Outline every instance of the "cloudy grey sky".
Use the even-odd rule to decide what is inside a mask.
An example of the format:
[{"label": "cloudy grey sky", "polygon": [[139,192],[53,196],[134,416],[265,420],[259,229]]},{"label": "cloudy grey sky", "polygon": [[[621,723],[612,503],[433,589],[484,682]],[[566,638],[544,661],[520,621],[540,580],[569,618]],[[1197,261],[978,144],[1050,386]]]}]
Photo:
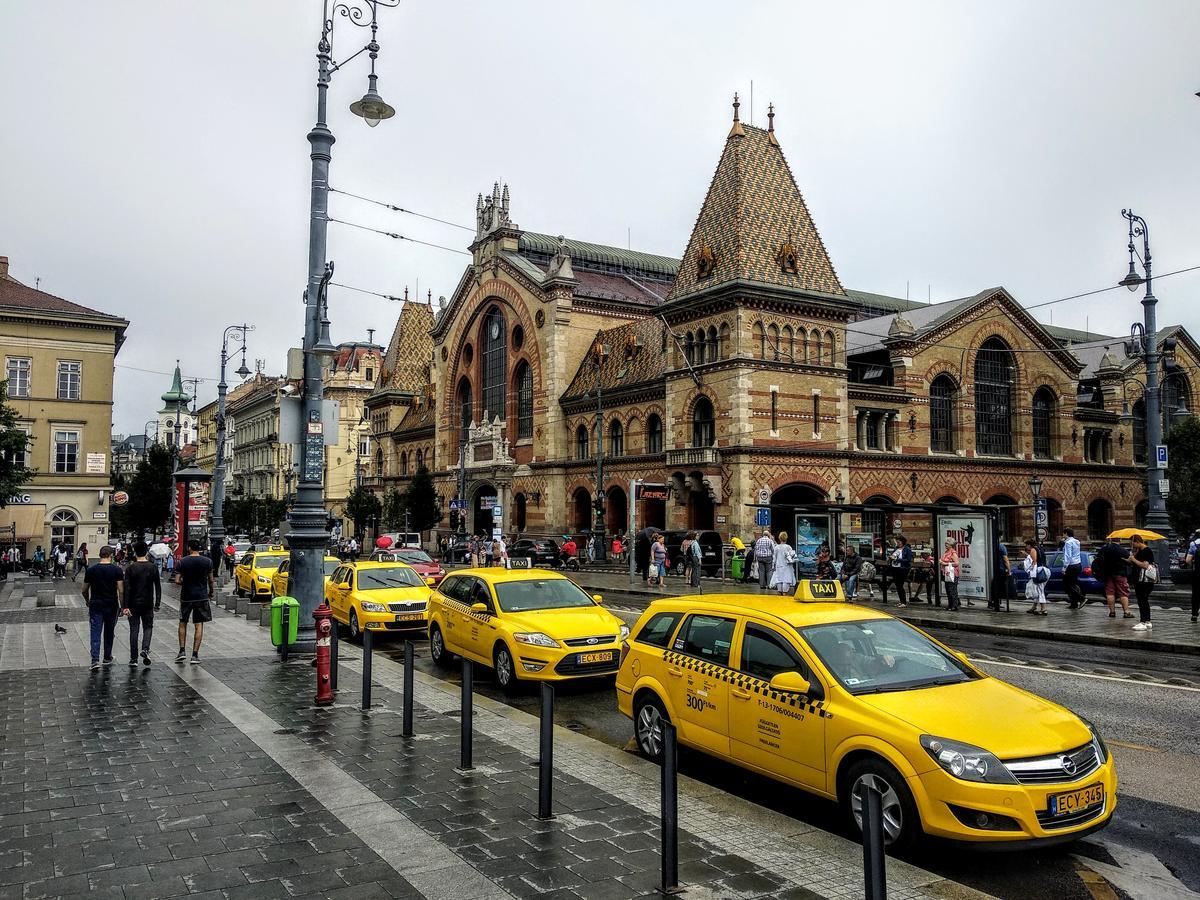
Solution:
[{"label": "cloudy grey sky", "polygon": [[[1029,304],[1112,284],[1125,273],[1123,206],[1131,205],[1151,223],[1157,272],[1200,265],[1200,3],[1190,0],[1055,2],[662,2],[518,3],[410,2],[381,13],[380,89],[398,116],[371,130],[346,109],[366,88],[365,57],[336,74],[331,90],[334,186],[471,226],[476,193],[502,178],[511,184],[513,218],[524,228],[657,252],[681,254],[728,129],[731,93],[738,89],[760,125],[772,100],[781,143],[846,286],[941,301],[1001,283]],[[221,329],[243,319],[257,325],[250,352],[277,373],[302,328],[300,297],[306,278],[308,157],[321,0],[218,0],[160,3],[9,0],[0,37],[0,248],[18,279],[132,321],[118,364],[114,428],[137,433],[157,407],[176,357],[187,374],[208,378],[200,402],[213,397]],[[451,294],[467,257],[331,224],[329,251],[341,282],[387,293]],[[1122,334],[1142,310],[1124,290],[1038,310],[1044,321]],[[440,244],[465,248],[468,232],[333,196],[331,215]],[[386,300],[334,289],[331,307],[334,340],[363,339],[369,326],[386,342],[400,308]],[[1200,272],[1164,279],[1158,286],[1160,322],[1181,322],[1200,336]],[[334,51],[343,58],[366,39],[366,32],[340,21]]]}]

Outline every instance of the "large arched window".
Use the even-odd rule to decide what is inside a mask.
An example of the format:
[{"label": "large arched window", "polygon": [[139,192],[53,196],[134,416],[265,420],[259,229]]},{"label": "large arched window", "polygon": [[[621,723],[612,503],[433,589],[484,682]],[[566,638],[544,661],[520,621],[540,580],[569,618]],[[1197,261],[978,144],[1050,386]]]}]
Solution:
[{"label": "large arched window", "polygon": [[690,364],[695,364],[695,344],[693,335],[689,330],[684,339],[684,354],[686,361]]},{"label": "large arched window", "polygon": [[957,387],[951,377],[947,373],[936,377],[930,385],[930,449],[936,452],[952,452],[956,449],[954,437],[954,406]]},{"label": "large arched window", "polygon": [[423,450],[417,449],[415,456],[415,470],[418,471],[425,467],[425,463]]},{"label": "large arched window", "polygon": [[715,441],[715,417],[713,405],[707,397],[701,396],[696,402],[693,408],[692,419],[692,447],[703,448],[714,446]]},{"label": "large arched window", "polygon": [[715,326],[708,327],[706,343],[707,344],[706,361],[713,362],[719,358],[718,347],[718,333]]},{"label": "large arched window", "polygon": [[663,428],[661,418],[656,414],[652,414],[647,418],[646,429],[646,453],[661,453],[663,449]]},{"label": "large arched window", "polygon": [[757,348],[759,358],[766,359],[766,339],[764,327],[761,322],[755,322],[752,328],[753,343]]},{"label": "large arched window", "polygon": [[984,342],[977,355],[974,368],[975,391],[976,453],[989,455],[1011,455],[1013,451],[1012,395],[1013,379],[1011,351],[1001,339],[993,337]]},{"label": "large arched window", "polygon": [[401,451],[399,459],[399,476],[406,476],[409,474],[408,463],[408,455],[406,451]]},{"label": "large arched window", "polygon": [[1055,405],[1055,397],[1050,388],[1043,386],[1034,393],[1032,404],[1032,423],[1033,453],[1035,458],[1051,458],[1053,454],[1053,416]]},{"label": "large arched window", "polygon": [[51,516],[51,546],[58,544],[65,544],[72,548],[76,540],[76,532],[77,518],[73,512],[68,510],[58,510]]},{"label": "large arched window", "polygon": [[782,330],[781,337],[781,354],[782,358],[788,361],[794,361],[794,333],[791,326],[785,325]]},{"label": "large arched window", "polygon": [[581,423],[576,430],[576,459],[587,459],[590,453],[588,428]]},{"label": "large arched window", "polygon": [[523,361],[518,364],[514,378],[514,387],[516,396],[517,414],[517,439],[531,439],[533,435],[533,388],[532,371],[528,362]]},{"label": "large arched window", "polygon": [[487,314],[484,321],[484,331],[482,336],[483,396],[484,410],[490,422],[498,417],[502,422],[506,420],[507,360],[507,330],[504,315],[498,307],[493,307]]},{"label": "large arched window", "polygon": [[1111,503],[1104,499],[1095,499],[1088,505],[1087,514],[1088,540],[1093,541],[1103,541],[1113,529],[1113,508]]},{"label": "large arched window", "polygon": [[457,393],[457,404],[459,411],[460,443],[467,439],[467,432],[473,423],[473,405],[471,384],[467,378],[463,377],[459,382]]},{"label": "large arched window", "polygon": [[608,451],[610,456],[617,457],[624,455],[624,430],[621,422],[614,420],[610,423],[609,430],[609,446]]}]

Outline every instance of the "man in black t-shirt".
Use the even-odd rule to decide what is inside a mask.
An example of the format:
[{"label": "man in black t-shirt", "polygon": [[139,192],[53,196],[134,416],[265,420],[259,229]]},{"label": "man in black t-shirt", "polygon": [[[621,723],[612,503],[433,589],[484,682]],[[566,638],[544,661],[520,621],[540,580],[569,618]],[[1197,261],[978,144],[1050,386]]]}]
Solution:
[{"label": "man in black t-shirt", "polygon": [[202,640],[204,623],[212,620],[211,602],[215,588],[212,559],[202,555],[200,542],[193,540],[188,543],[189,555],[181,560],[176,569],[175,580],[180,587],[180,620],[178,629],[179,647],[176,662],[181,664],[186,658],[186,628],[190,618],[194,624],[193,650],[191,660],[193,664],[200,664],[199,651]]},{"label": "man in black t-shirt", "polygon": [[151,663],[149,652],[153,627],[154,611],[161,603],[161,584],[157,567],[147,559],[148,549],[145,542],[140,541],[135,544],[133,551],[137,560],[128,566],[125,573],[126,587],[123,613],[129,617],[130,631],[130,666],[135,668],[138,664],[139,629],[141,632],[141,658],[144,665],[148,667]]},{"label": "man in black t-shirt", "polygon": [[121,610],[124,574],[121,568],[112,562],[113,548],[106,544],[100,551],[100,561],[87,568],[82,589],[82,595],[88,605],[90,628],[91,668],[95,670],[101,668],[101,644],[103,638],[103,665],[107,666],[111,664],[116,621]]}]

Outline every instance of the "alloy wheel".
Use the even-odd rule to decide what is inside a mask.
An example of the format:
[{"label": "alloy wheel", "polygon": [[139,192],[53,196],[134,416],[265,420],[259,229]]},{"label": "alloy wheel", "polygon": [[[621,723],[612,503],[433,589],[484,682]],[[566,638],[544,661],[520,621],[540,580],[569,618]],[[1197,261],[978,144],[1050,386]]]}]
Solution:
[{"label": "alloy wheel", "polygon": [[652,758],[656,758],[661,754],[663,745],[663,738],[662,717],[658,708],[652,703],[646,703],[640,709],[637,720],[637,740],[644,754]]},{"label": "alloy wheel", "polygon": [[851,794],[851,811],[861,832],[863,824],[863,801],[861,791],[864,786],[873,787],[882,794],[882,807],[885,842],[891,844],[898,839],[904,829],[904,815],[900,799],[895,789],[885,778],[873,773],[865,773],[855,781]]},{"label": "alloy wheel", "polygon": [[506,648],[501,648],[496,652],[495,665],[496,678],[502,687],[507,687],[512,681],[514,677],[512,657]]}]

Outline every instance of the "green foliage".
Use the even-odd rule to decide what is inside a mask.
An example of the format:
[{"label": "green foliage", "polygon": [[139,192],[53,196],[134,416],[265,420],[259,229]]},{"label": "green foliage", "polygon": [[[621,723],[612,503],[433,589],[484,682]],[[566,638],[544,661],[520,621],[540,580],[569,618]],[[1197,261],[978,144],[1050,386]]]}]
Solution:
[{"label": "green foliage", "polygon": [[431,474],[423,463],[417,470],[404,496],[404,501],[410,515],[410,530],[415,531],[425,531],[437,525],[442,520],[442,513],[438,506],[436,493]]},{"label": "green foliage", "polygon": [[166,524],[170,513],[172,485],[172,461],[170,453],[164,445],[153,444],[140,464],[128,487],[130,498],[120,519],[126,529],[139,533],[158,531]]},{"label": "green foliage", "polygon": [[246,534],[252,538],[270,533],[281,524],[286,515],[286,502],[273,497],[240,499],[227,496],[224,502],[222,512],[226,534],[231,535]]},{"label": "green foliage", "polygon": [[0,508],[6,507],[9,498],[18,491],[33,475],[32,470],[16,464],[15,457],[28,451],[31,444],[31,437],[16,426],[17,422],[17,411],[7,403],[7,382],[0,382]]},{"label": "green foliage", "polygon": [[354,523],[356,531],[363,531],[370,519],[382,517],[382,505],[377,497],[369,490],[360,486],[354,489],[347,499],[346,508],[346,514]]},{"label": "green foliage", "polygon": [[1200,526],[1200,418],[1189,417],[1171,428],[1167,436],[1170,461],[1169,470],[1171,489],[1166,505],[1172,528],[1177,535],[1187,536]]},{"label": "green foliage", "polygon": [[405,501],[406,495],[394,489],[389,489],[384,495],[382,503],[382,522],[386,530],[399,530],[404,524],[406,505]]}]

